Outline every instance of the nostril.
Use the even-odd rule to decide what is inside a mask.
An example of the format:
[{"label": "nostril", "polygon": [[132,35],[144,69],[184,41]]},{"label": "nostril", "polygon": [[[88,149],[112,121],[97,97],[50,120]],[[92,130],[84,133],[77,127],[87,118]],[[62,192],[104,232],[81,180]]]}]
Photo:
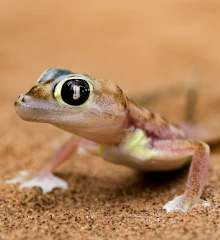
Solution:
[{"label": "nostril", "polygon": [[19,95],[18,99],[19,101],[23,101],[24,95],[22,94],[20,95]]},{"label": "nostril", "polygon": [[21,94],[20,96],[19,94],[18,100],[24,102],[27,100],[25,95]]}]

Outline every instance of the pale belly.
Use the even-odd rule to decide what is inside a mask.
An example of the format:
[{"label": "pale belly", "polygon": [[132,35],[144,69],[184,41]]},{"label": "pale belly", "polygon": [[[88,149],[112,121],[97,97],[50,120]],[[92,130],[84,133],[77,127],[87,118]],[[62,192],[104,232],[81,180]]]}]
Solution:
[{"label": "pale belly", "polygon": [[144,171],[167,171],[176,169],[180,168],[190,161],[191,157],[178,158],[178,154],[176,160],[173,155],[171,159],[169,156],[169,153],[167,153],[151,148],[151,139],[147,137],[142,129],[136,129],[130,133],[129,133],[122,143],[118,147],[110,146],[100,146],[100,151],[99,153],[104,160],[118,164],[127,166]]},{"label": "pale belly", "polygon": [[[125,153],[120,151],[119,152],[117,148],[108,148],[103,147],[100,156],[105,160],[113,163],[130,167],[137,169],[141,171],[169,171],[181,168],[191,160],[191,157],[187,157],[179,159],[173,160],[167,160],[166,157],[162,158],[161,157],[161,156],[157,158],[156,155],[159,152],[155,152],[155,156],[143,158],[136,157],[132,156],[128,153]],[[154,152],[150,152],[150,156],[152,154],[153,156]]]}]

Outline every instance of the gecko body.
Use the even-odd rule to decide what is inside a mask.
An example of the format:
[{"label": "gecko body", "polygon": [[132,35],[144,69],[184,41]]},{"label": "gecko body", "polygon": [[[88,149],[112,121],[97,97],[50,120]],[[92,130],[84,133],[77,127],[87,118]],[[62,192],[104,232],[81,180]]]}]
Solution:
[{"label": "gecko body", "polygon": [[72,138],[65,144],[51,157],[51,161],[32,179],[23,183],[21,187],[30,187],[37,186],[41,187],[44,193],[50,191],[56,187],[60,187],[67,188],[67,184],[62,180],[52,174],[52,171],[59,165],[80,149],[92,154],[101,156],[104,160],[138,169],[142,171],[167,171],[180,168],[192,159],[191,165],[185,192],[182,195],[167,203],[164,207],[167,211],[179,209],[183,211],[187,211],[192,207],[199,204],[206,206],[210,205],[205,201],[200,199],[204,186],[208,169],[209,153],[209,147],[205,142],[189,139],[186,131],[175,125],[170,123],[164,118],[159,115],[137,105],[126,96],[120,88],[111,82],[93,77],[88,75],[74,73],[68,70],[60,69],[48,69],[40,77],[36,85],[31,88],[25,95],[20,95],[18,99],[15,103],[15,109],[18,115],[24,120],[38,122],[49,123],[59,128],[78,136],[78,138]]}]

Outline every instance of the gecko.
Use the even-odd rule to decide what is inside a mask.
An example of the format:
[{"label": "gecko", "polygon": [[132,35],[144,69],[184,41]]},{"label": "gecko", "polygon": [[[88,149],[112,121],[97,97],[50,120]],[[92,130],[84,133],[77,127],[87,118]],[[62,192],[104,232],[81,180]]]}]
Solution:
[{"label": "gecko", "polygon": [[76,136],[70,139],[58,149],[56,153],[51,156],[50,160],[37,175],[30,179],[25,181],[17,180],[11,182],[18,182],[22,183],[21,188],[38,186],[42,189],[43,193],[47,193],[58,187],[67,189],[68,185],[65,181],[59,178],[52,173],[56,167],[63,163],[73,155],[82,150],[89,154],[99,156],[105,160],[116,164],[123,165],[142,171],[168,171],[178,169],[184,166],[191,161],[189,173],[184,193],[165,204],[163,208],[168,212],[175,210],[179,210],[186,212],[193,207],[198,205],[209,206],[210,204],[201,198],[207,176],[209,161],[210,149],[208,144],[201,140],[197,140],[197,136],[193,137],[191,131],[187,130],[169,122],[163,117],[158,114],[139,106],[126,96],[122,90],[112,82],[84,74],[79,74],[68,70],[56,68],[51,68],[42,73],[36,84],[25,94],[20,95],[14,104],[16,112],[21,119],[28,121],[51,124]]}]

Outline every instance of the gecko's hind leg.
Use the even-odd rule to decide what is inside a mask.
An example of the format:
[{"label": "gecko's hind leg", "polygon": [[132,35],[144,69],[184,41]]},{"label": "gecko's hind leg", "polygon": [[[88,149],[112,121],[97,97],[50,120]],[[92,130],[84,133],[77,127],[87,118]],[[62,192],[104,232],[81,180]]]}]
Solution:
[{"label": "gecko's hind leg", "polygon": [[166,98],[170,96],[177,96],[183,92],[183,90],[182,86],[172,85],[171,86],[167,86],[167,87],[160,90],[158,90],[154,92],[146,94],[147,93],[141,93],[138,95],[136,95],[132,96],[133,101],[139,105],[143,107],[147,107],[149,105],[153,103],[161,100]]},{"label": "gecko's hind leg", "polygon": [[190,156],[192,156],[192,160],[188,177],[186,188],[184,194],[180,196],[175,198],[171,201],[167,203],[164,207],[168,212],[179,209],[180,210],[186,212],[192,207],[200,204],[205,206],[209,206],[209,203],[201,199],[200,198],[203,191],[207,175],[209,162],[209,152],[210,154],[209,146],[205,143],[200,141],[186,140],[159,140],[154,142],[153,147],[156,150],[160,152],[161,159],[165,161],[164,164],[166,164],[166,161],[177,161],[180,159]]},{"label": "gecko's hind leg", "polygon": [[169,85],[166,87],[164,87],[151,93],[140,93],[139,95],[135,95],[132,97],[133,101],[140,105],[140,106],[147,107],[148,105],[158,101],[160,101],[169,97],[173,97],[178,96],[186,91],[187,91],[186,96],[185,118],[185,122],[193,123],[195,121],[195,117],[196,107],[198,99],[199,93],[199,89],[201,85],[201,79],[197,76],[193,76],[193,78],[189,81],[189,85],[188,89],[184,90],[186,89],[181,85]]},{"label": "gecko's hind leg", "polygon": [[206,142],[210,144],[220,143],[220,138],[214,129],[196,121],[197,109],[198,102],[200,93],[199,93],[201,82],[199,79],[194,79],[190,82],[190,86],[187,93],[185,109],[185,113],[184,122],[183,122],[179,124],[187,133],[187,138],[190,139],[198,140]]},{"label": "gecko's hind leg", "polygon": [[201,136],[208,134],[207,132],[203,132],[204,130],[203,126],[200,126],[196,124],[196,108],[198,101],[198,94],[199,96],[198,89],[198,81],[193,80],[190,84],[188,91],[186,95],[186,100],[184,116],[184,122],[180,123],[180,125],[187,133],[187,137],[190,139],[203,139]]},{"label": "gecko's hind leg", "polygon": [[186,97],[185,115],[185,123],[190,125],[194,125],[196,121],[196,109],[198,101],[199,93],[199,86],[200,81],[197,79],[193,79],[190,83],[190,85],[187,92]]}]

